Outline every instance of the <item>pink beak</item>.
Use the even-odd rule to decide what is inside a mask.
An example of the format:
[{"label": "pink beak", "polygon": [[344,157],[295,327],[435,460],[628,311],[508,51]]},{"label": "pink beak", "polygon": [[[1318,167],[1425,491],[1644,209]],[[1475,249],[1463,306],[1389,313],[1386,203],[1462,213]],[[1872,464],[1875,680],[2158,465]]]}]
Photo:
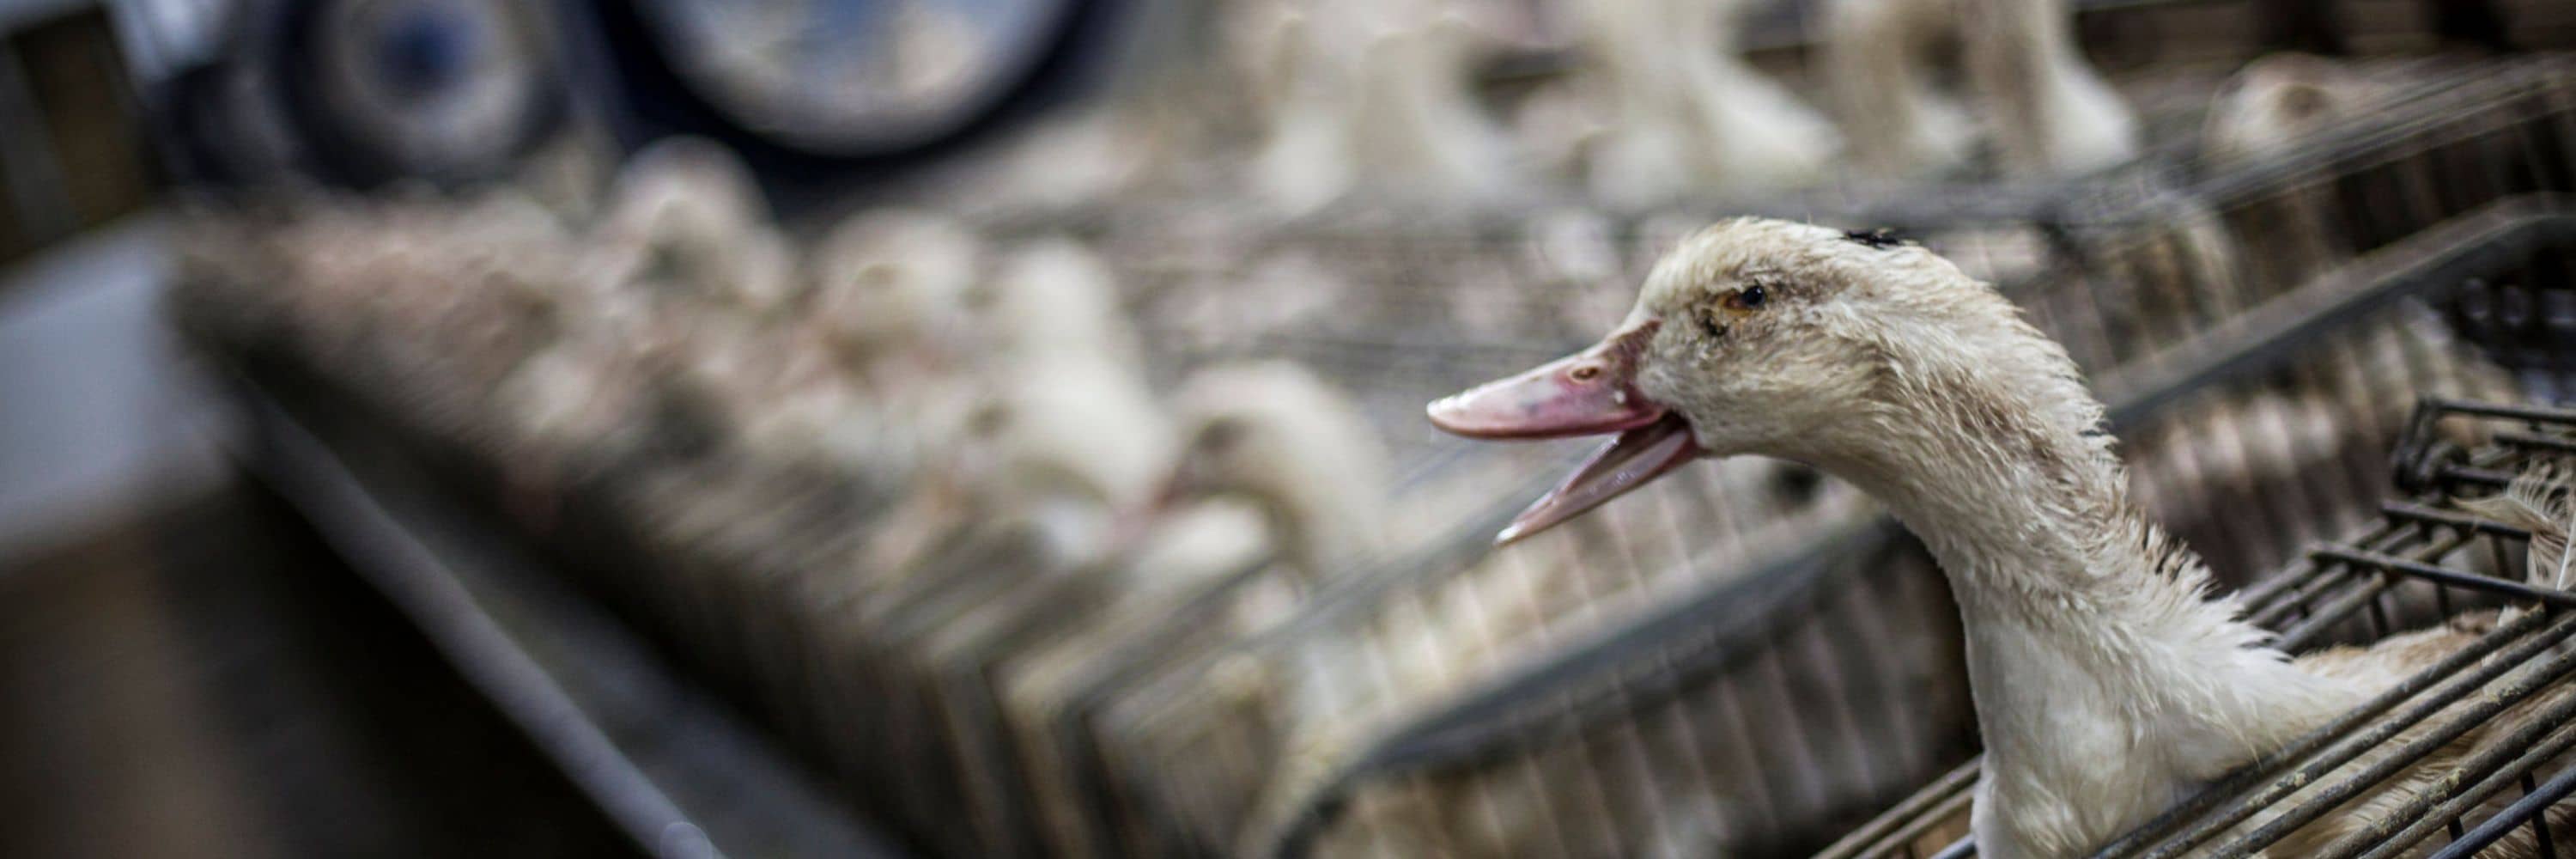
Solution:
[{"label": "pink beak", "polygon": [[1482,439],[1548,439],[1617,433],[1567,479],[1523,511],[1496,538],[1497,544],[1510,544],[1575,517],[1694,460],[1702,454],[1686,420],[1635,390],[1635,361],[1658,323],[1651,321],[1615,334],[1595,347],[1512,377],[1492,382],[1430,404],[1427,414],[1436,427],[1455,434]]},{"label": "pink beak", "polygon": [[1139,549],[1158,524],[1182,506],[1188,491],[1185,474],[1175,473],[1168,476],[1142,504],[1114,512],[1108,531],[1105,557],[1122,558]]}]

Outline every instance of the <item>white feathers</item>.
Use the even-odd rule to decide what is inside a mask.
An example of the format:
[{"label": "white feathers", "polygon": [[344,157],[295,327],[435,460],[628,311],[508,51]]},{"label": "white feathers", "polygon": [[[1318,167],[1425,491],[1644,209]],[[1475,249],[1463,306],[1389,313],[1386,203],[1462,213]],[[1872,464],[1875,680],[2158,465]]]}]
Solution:
[{"label": "white feathers", "polygon": [[2064,0],[1964,0],[1965,51],[1969,75],[1985,96],[2000,162],[2007,176],[2078,175],[2114,166],[2134,156],[2139,146],[2139,125],[2133,112],[2087,62],[2075,40],[2073,15]]},{"label": "white feathers", "polygon": [[2383,86],[2334,61],[2307,54],[2285,53],[2269,55],[2249,64],[2224,86],[2209,111],[2200,137],[2203,157],[2218,163],[2258,158],[2287,150],[2321,127],[2357,114],[2385,92]]},{"label": "white feathers", "polygon": [[1834,0],[1825,13],[1824,76],[1863,165],[1890,176],[1948,173],[1967,161],[1977,131],[1962,111],[1932,84],[1930,48],[1953,37],[1961,42],[1967,79],[1980,99],[1987,137],[2006,175],[2041,177],[2087,173],[2125,161],[2137,153],[2140,131],[2135,114],[2086,62],[2074,37],[2072,13],[2063,0]]},{"label": "white feathers", "polygon": [[1255,192],[1285,212],[1307,212],[1363,187],[1374,195],[1490,201],[1508,192],[1513,182],[1505,141],[1471,98],[1468,64],[1478,33],[1459,7],[1434,0],[1301,0],[1258,4],[1234,29],[1244,70],[1268,126],[1249,167]]},{"label": "white feathers", "polygon": [[1306,369],[1283,361],[1211,366],[1184,380],[1174,404],[1186,434],[1175,471],[1175,486],[1194,495],[1244,497],[1265,513],[1285,561],[1310,583],[1349,571],[1340,567],[1369,559],[1382,546],[1388,489],[1384,483],[1388,465],[1382,443],[1350,403]]},{"label": "white feathers", "polygon": [[889,373],[925,372],[957,360],[965,333],[967,295],[987,268],[985,242],[961,224],[933,214],[880,209],[850,217],[831,231],[813,252],[810,265],[813,291],[810,304],[813,319],[838,346],[860,361],[878,365],[880,379],[890,384],[907,380],[883,378]]},{"label": "white feathers", "polygon": [[1829,123],[1738,56],[1737,33],[1749,4],[1735,0],[1639,0],[1631,2],[1581,4],[1590,56],[1601,68],[1598,101],[1608,102],[1610,118],[1591,150],[1587,181],[1596,199],[1626,208],[1666,203],[1692,192],[1786,188],[1810,184],[1823,177],[1841,154],[1842,140]]},{"label": "white feathers", "polygon": [[1885,176],[1938,175],[1959,169],[1972,155],[1978,129],[1966,108],[1934,84],[1929,55],[1936,43],[1952,37],[1956,10],[1948,0],[1831,0],[1823,4],[1822,77],[1857,160],[1868,170]]},{"label": "white feathers", "polygon": [[1143,372],[1140,342],[1122,307],[1114,278],[1105,262],[1081,245],[1066,239],[1044,239],[1019,247],[1002,262],[992,276],[963,296],[978,351],[990,362],[1005,365],[1028,365],[1067,361],[1102,361],[1131,376]]},{"label": "white feathers", "polygon": [[2462,509],[2530,532],[2529,549],[2525,578],[2532,584],[2566,591],[2576,580],[2572,574],[2568,547],[2571,533],[2576,533],[2576,499],[2571,499],[2571,490],[2576,490],[2576,471],[2564,463],[2544,460],[2516,476],[2503,494],[2454,501]]},{"label": "white feathers", "polygon": [[626,252],[642,277],[708,290],[709,297],[732,302],[762,314],[781,307],[795,292],[798,279],[793,248],[767,227],[768,215],[756,185],[745,168],[727,152],[714,144],[692,138],[675,138],[652,145],[636,155],[618,175],[597,231],[611,249]]}]

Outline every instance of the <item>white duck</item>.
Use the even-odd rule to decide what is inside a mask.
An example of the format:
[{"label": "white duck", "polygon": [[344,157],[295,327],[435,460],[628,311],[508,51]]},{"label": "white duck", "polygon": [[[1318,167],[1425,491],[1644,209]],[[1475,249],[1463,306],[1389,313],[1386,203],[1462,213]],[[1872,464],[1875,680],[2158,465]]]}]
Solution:
[{"label": "white duck", "polygon": [[974,354],[975,366],[931,375],[922,395],[901,400],[923,417],[928,460],[946,465],[925,473],[926,482],[885,527],[875,567],[902,577],[939,541],[976,527],[978,517],[1004,510],[1013,522],[1034,523],[1045,539],[1048,568],[1096,561],[1110,549],[1114,513],[1141,505],[1171,454],[1171,430],[1142,374],[1139,339],[1120,310],[1113,273],[1091,252],[1068,240],[1042,240],[1015,250],[996,272],[959,295],[963,322],[956,349]]},{"label": "white duck", "polygon": [[1822,77],[1835,97],[1842,124],[1862,164],[1888,176],[1950,172],[1970,157],[1975,131],[1962,110],[1939,96],[1931,81],[1930,46],[1951,37],[1961,40],[1969,82],[1983,102],[1988,129],[2003,168],[2011,176],[2047,176],[2086,173],[2128,160],[2138,150],[2138,119],[2082,57],[2065,0],[1834,0],[1826,11]]},{"label": "white duck", "polygon": [[1378,438],[1346,398],[1304,368],[1282,360],[1208,367],[1186,378],[1175,400],[1184,442],[1166,487],[1165,505],[1220,499],[1247,502],[1263,515],[1284,566],[1309,584],[1320,582],[1369,557],[1381,546],[1387,498],[1386,454]]},{"label": "white duck", "polygon": [[[1318,584],[1373,556],[1384,533],[1384,454],[1375,435],[1339,393],[1301,367],[1281,361],[1212,366],[1191,374],[1174,400],[1182,440],[1179,454],[1149,510],[1132,525],[1137,534],[1114,599],[1073,633],[1006,674],[1012,719],[1032,755],[1033,780],[1052,806],[1075,807],[1083,789],[1070,775],[1057,727],[1086,681],[1139,656],[1138,647],[1169,653],[1175,641],[1228,641],[1285,617]],[[1237,728],[1263,723],[1267,703],[1289,691],[1263,665],[1236,662],[1189,703],[1197,723]],[[1220,593],[1208,587],[1256,563],[1267,563],[1263,573],[1222,594],[1224,602],[1175,624],[1174,611]],[[1070,815],[1056,822],[1070,831],[1083,825]]]},{"label": "white duck", "polygon": [[1942,0],[1833,0],[1822,7],[1820,74],[1858,164],[1877,174],[1891,176],[1946,173],[1965,165],[1972,155],[1978,129],[1967,109],[1935,85],[1928,54],[1936,43],[1953,36],[1955,9]]},{"label": "white duck", "polygon": [[[1657,264],[1627,322],[1594,349],[1432,404],[1431,419],[1447,431],[1482,438],[1546,438],[1613,433],[1618,437],[1563,485],[1523,513],[1501,539],[1520,540],[1701,457],[1753,454],[1805,461],[1857,485],[1884,503],[1934,552],[1962,608],[1972,691],[1987,752],[1972,823],[1982,856],[2075,856],[2145,820],[2197,787],[2331,719],[2438,653],[2449,628],[2399,637],[2369,650],[2342,649],[2293,660],[2266,644],[2265,632],[2241,620],[2235,599],[2208,596],[2208,571],[2134,507],[2099,406],[2062,348],[2033,328],[1997,293],[1926,250],[1810,225],[1742,218],[1701,231]],[[2329,817],[2308,833],[2350,822]]]},{"label": "white duck", "polygon": [[1294,213],[1314,209],[1359,189],[1402,197],[1491,199],[1509,192],[1508,142],[1472,100],[1469,65],[1478,30],[1464,8],[1436,0],[1369,2],[1306,0],[1297,3],[1257,3],[1235,27],[1258,104],[1269,124],[1252,166],[1255,187],[1275,206]]},{"label": "white duck", "polygon": [[2065,0],[1964,0],[1961,18],[1967,71],[1986,102],[2000,163],[2007,175],[2048,176],[2087,173],[2127,161],[2138,152],[2140,131],[2136,115],[2086,61],[2074,33],[2074,15]]},{"label": "white duck", "polygon": [[[1116,547],[1118,514],[1145,504],[1171,455],[1170,427],[1142,384],[1097,361],[1061,361],[1023,365],[988,382],[994,387],[977,397],[943,450],[932,455],[910,495],[886,521],[877,524],[866,558],[867,575],[904,593],[923,595],[955,591],[962,583],[940,581],[922,573],[946,568],[940,559],[989,552],[994,540],[1016,541],[1026,547],[1005,569],[971,571],[980,582],[1003,582],[993,576],[1048,576],[1105,560]],[[875,607],[891,611],[904,602],[885,599]]]},{"label": "white duck", "polygon": [[1614,118],[1591,148],[1588,180],[1595,198],[1627,208],[1654,205],[1695,190],[1784,188],[1811,183],[1837,162],[1843,143],[1829,122],[1738,56],[1738,31],[1752,4],[1739,0],[1642,0],[1635,2],[1577,4],[1587,13],[1590,57],[1599,64]]},{"label": "white duck", "polygon": [[2251,62],[2224,86],[2210,109],[2200,137],[2203,158],[2213,163],[2227,163],[2261,157],[2289,149],[2318,128],[2365,110],[2370,102],[2385,95],[2388,88],[2331,59],[2303,53],[2277,53]]},{"label": "white duck", "polygon": [[1116,274],[1102,257],[1076,241],[1051,237],[1019,245],[999,262],[993,275],[970,287],[961,297],[977,355],[987,364],[1002,366],[1070,361],[1101,361],[1126,374],[1141,376],[1143,367],[1142,345],[1123,307]]},{"label": "white duck", "polygon": [[917,371],[946,365],[963,332],[966,297],[983,273],[989,251],[980,235],[952,218],[926,212],[884,209],[859,213],[837,224],[815,248],[806,267],[812,279],[809,306],[815,318],[853,362],[864,365],[883,363],[898,371]]},{"label": "white duck", "polygon": [[759,314],[779,310],[792,298],[799,282],[793,248],[769,227],[769,213],[751,174],[729,151],[712,142],[691,138],[671,138],[647,146],[620,169],[595,230],[605,249],[638,271],[638,276],[700,291],[699,297],[730,302]]}]

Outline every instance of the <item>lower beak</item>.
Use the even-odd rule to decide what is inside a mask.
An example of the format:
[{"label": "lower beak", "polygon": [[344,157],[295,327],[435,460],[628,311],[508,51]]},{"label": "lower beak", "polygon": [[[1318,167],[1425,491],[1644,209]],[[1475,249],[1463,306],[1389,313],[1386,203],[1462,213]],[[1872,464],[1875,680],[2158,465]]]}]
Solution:
[{"label": "lower beak", "polygon": [[1496,538],[1498,544],[1510,544],[1575,517],[1701,456],[1688,421],[1638,392],[1634,384],[1636,358],[1655,329],[1652,321],[1622,332],[1585,351],[1507,379],[1493,382],[1433,403],[1427,411],[1432,422],[1445,431],[1478,439],[1545,439],[1614,433],[1618,434],[1565,481],[1527,508]]},{"label": "lower beak", "polygon": [[1508,545],[1569,520],[1699,458],[1702,454],[1687,423],[1677,415],[1668,415],[1654,423],[1624,431],[1600,448],[1564,481],[1523,510],[1495,538],[1496,545]]}]

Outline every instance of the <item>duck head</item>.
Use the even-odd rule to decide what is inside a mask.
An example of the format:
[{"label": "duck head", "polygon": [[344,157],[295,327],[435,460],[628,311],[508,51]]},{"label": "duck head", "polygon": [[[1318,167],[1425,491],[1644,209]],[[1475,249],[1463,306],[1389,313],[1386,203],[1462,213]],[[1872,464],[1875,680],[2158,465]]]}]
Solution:
[{"label": "duck head", "polygon": [[1435,402],[1427,409],[1432,423],[1453,434],[1485,439],[1547,439],[1608,434],[1612,439],[1570,477],[1522,513],[1497,539],[1509,543],[1571,518],[1702,457],[1754,454],[1805,462],[1877,490],[1897,479],[1923,482],[1910,463],[1983,457],[1982,433],[2055,449],[2055,437],[2032,430],[2044,422],[2064,424],[2068,436],[2085,435],[2101,414],[2061,349],[2023,321],[2011,303],[1943,258],[1880,233],[1849,232],[1815,225],[1749,218],[1722,222],[1687,238],[1656,265],[1626,319],[1599,344],[1558,361]]},{"label": "duck head", "polygon": [[1315,579],[1341,571],[1326,568],[1370,554],[1377,546],[1385,505],[1386,455],[1381,443],[1356,407],[1338,390],[1298,365],[1282,360],[1212,366],[1185,379],[1175,400],[1181,431],[1177,457],[1145,515],[1149,520],[1175,515],[1199,501],[1231,501],[1247,505],[1263,514],[1278,550],[1300,574]]}]

